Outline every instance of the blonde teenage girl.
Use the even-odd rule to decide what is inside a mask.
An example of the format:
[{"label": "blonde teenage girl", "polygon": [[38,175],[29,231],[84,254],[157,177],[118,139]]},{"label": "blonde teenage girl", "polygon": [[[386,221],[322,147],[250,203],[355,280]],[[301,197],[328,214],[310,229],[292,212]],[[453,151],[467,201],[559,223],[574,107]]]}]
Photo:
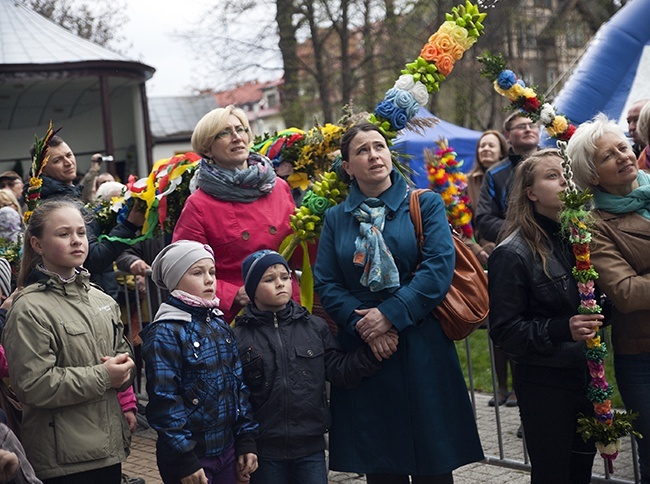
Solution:
[{"label": "blonde teenage girl", "polygon": [[80,483],[118,484],[121,479],[121,463],[126,458],[130,437],[129,428],[115,394],[131,385],[133,364],[128,344],[123,337],[123,326],[115,300],[89,284],[89,272],[82,267],[88,253],[85,221],[77,205],[65,200],[46,201],[33,212],[25,236],[19,284],[26,286],[16,297],[8,315],[2,339],[7,355],[11,383],[24,406],[22,426],[23,444],[38,477],[46,483]]}]

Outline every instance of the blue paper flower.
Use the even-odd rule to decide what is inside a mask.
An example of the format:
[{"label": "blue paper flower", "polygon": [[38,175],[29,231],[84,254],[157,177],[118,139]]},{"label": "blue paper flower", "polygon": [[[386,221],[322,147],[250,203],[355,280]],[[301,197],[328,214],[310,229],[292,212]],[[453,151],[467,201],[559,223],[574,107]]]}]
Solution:
[{"label": "blue paper flower", "polygon": [[500,73],[497,79],[497,83],[500,88],[504,90],[510,89],[517,81],[517,77],[512,70],[506,69]]}]

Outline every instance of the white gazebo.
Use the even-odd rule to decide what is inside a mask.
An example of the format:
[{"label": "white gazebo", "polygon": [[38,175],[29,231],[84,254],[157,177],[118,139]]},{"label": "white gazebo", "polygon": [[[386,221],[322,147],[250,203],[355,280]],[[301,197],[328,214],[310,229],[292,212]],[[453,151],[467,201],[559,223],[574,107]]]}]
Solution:
[{"label": "white gazebo", "polygon": [[107,165],[108,171],[122,176],[132,172],[144,177],[152,164],[152,138],[150,133],[145,82],[153,76],[156,69],[125,57],[75,35],[14,0],[0,0],[0,171],[15,169],[27,173],[29,165],[29,150],[36,136],[43,136],[51,119],[55,128],[63,127],[59,134],[75,151],[80,172],[88,168],[90,155],[96,152],[113,155],[115,160]]}]

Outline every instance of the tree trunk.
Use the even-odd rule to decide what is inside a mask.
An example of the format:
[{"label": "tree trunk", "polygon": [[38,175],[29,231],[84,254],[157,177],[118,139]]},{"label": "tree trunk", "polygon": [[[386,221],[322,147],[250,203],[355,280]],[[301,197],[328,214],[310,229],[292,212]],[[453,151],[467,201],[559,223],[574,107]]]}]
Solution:
[{"label": "tree trunk", "polygon": [[297,49],[296,28],[293,23],[292,18],[294,11],[292,0],[277,0],[276,5],[276,21],[278,26],[279,38],[279,47],[282,56],[284,69],[284,81],[281,91],[281,107],[282,115],[287,126],[303,127],[305,118],[300,97],[299,82],[299,74],[300,62],[297,53]]}]

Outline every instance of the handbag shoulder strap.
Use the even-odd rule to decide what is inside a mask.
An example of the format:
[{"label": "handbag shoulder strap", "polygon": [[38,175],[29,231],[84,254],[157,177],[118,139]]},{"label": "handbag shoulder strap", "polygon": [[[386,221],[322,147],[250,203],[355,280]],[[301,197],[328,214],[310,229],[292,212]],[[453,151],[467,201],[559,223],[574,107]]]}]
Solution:
[{"label": "handbag shoulder strap", "polygon": [[420,254],[421,259],[422,249],[424,245],[424,237],[423,228],[419,198],[420,194],[431,190],[423,189],[416,189],[411,191],[409,201],[409,206],[410,216],[414,226],[415,233],[417,244]]}]

